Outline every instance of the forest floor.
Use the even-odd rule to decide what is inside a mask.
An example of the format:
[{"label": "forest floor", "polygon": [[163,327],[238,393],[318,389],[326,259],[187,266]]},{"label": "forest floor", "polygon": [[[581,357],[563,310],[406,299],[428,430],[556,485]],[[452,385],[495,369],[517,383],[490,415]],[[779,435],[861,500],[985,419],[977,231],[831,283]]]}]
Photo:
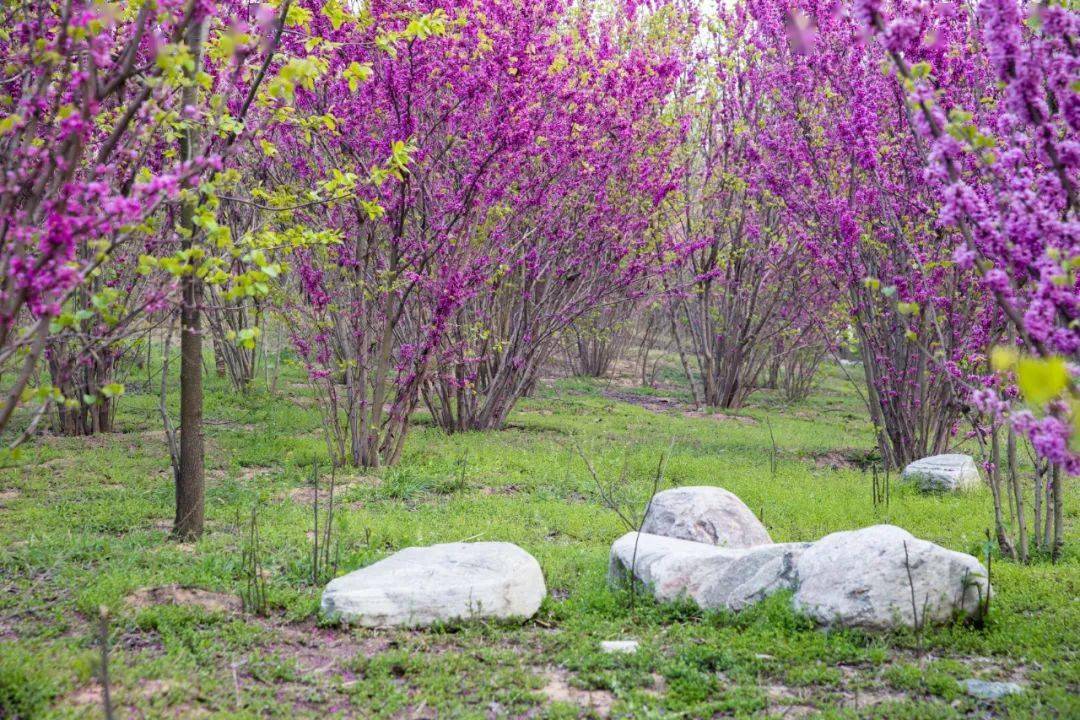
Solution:
[{"label": "forest floor", "polygon": [[[99,607],[108,608],[110,689],[117,717],[629,718],[754,716],[851,718],[1080,717],[1080,550],[1076,518],[1080,495],[1074,478],[1067,489],[1067,547],[1058,565],[1041,556],[1028,566],[993,558],[994,601],[986,628],[958,626],[884,635],[816,629],[778,597],[737,615],[631,599],[606,583],[609,546],[626,528],[601,499],[573,444],[578,442],[606,483],[627,469],[622,495],[627,508],[643,508],[660,455],[671,447],[664,485],[716,484],[730,489],[761,517],[776,541],[811,541],[833,531],[891,522],[925,539],[984,558],[992,504],[986,488],[961,497],[927,497],[894,485],[888,505],[874,505],[866,462],[874,445],[864,409],[838,367],[830,367],[812,397],[792,406],[764,390],[739,412],[693,413],[671,374],[657,391],[635,390],[630,382],[563,379],[546,382],[516,409],[505,431],[445,436],[419,416],[399,466],[372,473],[338,471],[333,539],[339,575],[407,546],[466,540],[514,541],[539,559],[550,593],[536,617],[523,624],[465,623],[422,631],[343,629],[319,620],[320,585],[312,584],[312,460],[327,458],[318,411],[296,372],[282,378],[275,395],[260,387],[238,396],[216,377],[207,381],[207,533],[191,545],[169,539],[174,490],[153,385],[129,378],[114,434],[85,438],[39,437],[26,447],[19,463],[0,469],[0,717],[102,717],[102,688],[96,677]],[[256,504],[269,607],[265,617],[242,613],[237,596],[245,586],[242,553],[247,520]],[[1016,681],[1025,691],[991,703],[967,696],[957,682],[970,678]],[[616,638],[640,641],[637,654],[603,654],[598,643]]]}]

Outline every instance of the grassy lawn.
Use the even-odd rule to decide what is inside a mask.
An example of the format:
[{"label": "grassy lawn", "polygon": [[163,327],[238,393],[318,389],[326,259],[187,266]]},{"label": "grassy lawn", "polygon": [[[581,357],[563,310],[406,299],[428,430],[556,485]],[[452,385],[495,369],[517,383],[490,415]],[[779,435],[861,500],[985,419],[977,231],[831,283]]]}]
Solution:
[{"label": "grassy lawn", "polygon": [[[925,497],[895,486],[888,508],[872,506],[870,477],[857,467],[873,446],[866,413],[836,367],[831,369],[812,398],[792,407],[765,391],[737,415],[688,414],[678,389],[645,393],[609,382],[562,380],[547,383],[517,408],[506,431],[446,436],[418,417],[400,466],[372,473],[340,472],[335,528],[342,574],[410,545],[466,540],[506,540],[520,545],[540,560],[550,593],[537,617],[522,625],[467,623],[424,631],[343,629],[322,623],[317,612],[321,586],[311,585],[311,493],[304,491],[313,459],[326,459],[318,414],[298,377],[284,378],[277,397],[259,389],[238,397],[220,380],[208,380],[207,534],[193,545],[169,539],[173,487],[155,396],[132,391],[122,400],[116,435],[87,438],[42,437],[27,446],[19,466],[0,469],[0,717],[101,717],[101,692],[95,674],[98,608],[109,609],[111,686],[118,717],[238,717],[501,718],[807,716],[835,718],[1080,717],[1080,547],[1076,532],[1077,487],[1069,481],[1067,548],[1058,566],[1041,557],[1029,567],[1002,561],[993,563],[994,603],[988,625],[886,635],[818,631],[778,597],[736,616],[637,600],[606,586],[609,544],[626,529],[600,498],[572,444],[577,441],[607,480],[627,466],[626,506],[643,505],[658,458],[671,445],[665,485],[716,484],[731,490],[761,516],[776,541],[810,541],[830,532],[888,522],[950,548],[983,556],[992,499],[985,488],[964,497]],[[243,520],[257,503],[270,610],[265,617],[246,616],[234,606],[242,581]],[[968,678],[1017,681],[1026,691],[990,705],[966,696],[955,681]],[[208,591],[172,604],[147,600],[147,589],[176,585]],[[598,642],[631,637],[642,644],[635,655],[603,655]]]}]

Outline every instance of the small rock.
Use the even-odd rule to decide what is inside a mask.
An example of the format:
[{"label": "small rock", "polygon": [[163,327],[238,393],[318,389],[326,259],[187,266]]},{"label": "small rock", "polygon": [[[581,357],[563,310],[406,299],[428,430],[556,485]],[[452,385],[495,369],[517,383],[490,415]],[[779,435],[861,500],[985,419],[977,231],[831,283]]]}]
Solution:
[{"label": "small rock", "polygon": [[986,681],[975,679],[968,679],[962,683],[967,694],[976,698],[986,700],[998,700],[1008,695],[1017,694],[1023,692],[1023,687],[1016,683],[1010,682],[1002,682]]},{"label": "small rock", "polygon": [[641,528],[642,532],[729,548],[741,548],[770,544],[772,540],[764,526],[747,506],[734,494],[720,487],[708,486],[692,486],[671,489],[655,494],[649,506],[647,515]]},{"label": "small rock", "polygon": [[320,604],[325,614],[368,627],[402,626],[419,627],[450,620],[480,618],[529,618],[535,614],[547,592],[540,566],[531,555],[516,545],[503,542],[459,542],[404,549],[374,564],[333,580],[327,585]]},{"label": "small rock", "polygon": [[600,646],[601,650],[606,653],[620,653],[631,654],[636,653],[639,647],[639,643],[635,640],[615,640],[613,641],[601,641]]},{"label": "small rock", "polygon": [[981,478],[974,460],[971,456],[962,454],[943,454],[920,459],[907,465],[901,474],[901,481],[914,484],[922,492],[959,492],[973,489],[981,485]]},{"label": "small rock", "polygon": [[[958,616],[974,616],[981,612],[983,599],[989,591],[985,569],[977,559],[917,538],[901,528],[889,525],[878,525],[855,531],[833,533],[812,544],[796,561],[797,590],[793,598],[793,606],[823,625],[885,629],[901,626],[914,627],[916,611],[921,624],[945,623]],[[912,584],[915,596],[914,610],[912,602]]]}]

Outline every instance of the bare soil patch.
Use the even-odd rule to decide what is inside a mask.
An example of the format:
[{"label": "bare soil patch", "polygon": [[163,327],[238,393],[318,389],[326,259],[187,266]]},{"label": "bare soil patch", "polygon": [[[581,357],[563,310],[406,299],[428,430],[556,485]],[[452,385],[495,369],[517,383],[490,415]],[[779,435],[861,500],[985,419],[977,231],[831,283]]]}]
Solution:
[{"label": "bare soil patch", "polygon": [[602,394],[605,398],[616,400],[641,407],[652,412],[661,413],[684,408],[686,404],[680,399],[666,396],[654,396],[616,390],[604,390]]},{"label": "bare soil patch", "polygon": [[549,667],[541,670],[539,674],[544,678],[545,684],[541,692],[549,702],[559,702],[571,704],[590,711],[601,717],[609,717],[616,698],[607,690],[586,690],[574,687],[569,683],[570,675],[565,669],[554,667]]},{"label": "bare soil patch", "polygon": [[868,470],[874,464],[875,458],[874,451],[860,448],[843,448],[841,449],[815,453],[811,455],[815,466],[820,469],[841,470]]},{"label": "bare soil patch", "polygon": [[312,619],[301,623],[280,625],[270,625],[276,636],[274,640],[263,646],[263,651],[293,660],[302,674],[325,675],[342,670],[344,666],[358,656],[371,657],[391,648],[392,640],[385,636],[358,637],[353,633],[336,628],[320,628]]},{"label": "bare soil patch", "polygon": [[756,426],[760,424],[759,421],[752,417],[721,412],[715,412],[711,413],[700,410],[690,410],[683,413],[684,417],[708,419],[720,422],[734,422],[749,426]]},{"label": "bare soil patch", "polygon": [[[356,486],[363,485],[370,487],[376,487],[381,483],[381,479],[373,476],[349,476],[335,479],[334,488],[334,494],[335,504],[349,490]],[[313,505],[317,493],[313,486],[307,485],[291,489],[276,496],[277,500],[289,500],[304,505]],[[319,481],[318,496],[320,505],[328,502],[330,495],[330,484],[328,478],[324,478]]]},{"label": "bare soil patch", "polygon": [[169,605],[199,607],[209,612],[239,612],[243,608],[240,598],[234,595],[195,588],[184,587],[177,585],[141,588],[125,598],[128,605],[137,609],[158,605]]},{"label": "bare soil patch", "polygon": [[[114,706],[132,702],[139,698],[148,700],[164,694],[173,688],[173,684],[166,680],[155,679],[140,681],[137,689],[132,690],[110,686]],[[83,686],[68,694],[64,703],[78,707],[98,706],[103,708],[103,691],[99,681],[92,684]]]},{"label": "bare soil patch", "polygon": [[513,495],[518,494],[521,490],[521,486],[514,484],[509,484],[502,486],[485,486],[480,489],[480,493],[485,496],[498,495]]},{"label": "bare soil patch", "polygon": [[249,466],[247,467],[242,467],[237,477],[239,481],[246,483],[253,481],[271,474],[274,468],[262,466]]}]

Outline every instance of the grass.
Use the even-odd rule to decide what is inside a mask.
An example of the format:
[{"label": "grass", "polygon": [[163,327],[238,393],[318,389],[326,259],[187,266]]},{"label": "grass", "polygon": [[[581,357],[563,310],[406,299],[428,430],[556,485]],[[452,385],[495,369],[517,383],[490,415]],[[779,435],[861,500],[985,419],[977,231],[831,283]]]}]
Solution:
[{"label": "grass", "polygon": [[[995,602],[988,626],[933,628],[920,645],[912,633],[821,632],[776,597],[738,615],[643,601],[631,613],[626,595],[605,583],[608,548],[625,529],[602,503],[572,443],[579,443],[605,479],[629,468],[625,503],[643,505],[659,455],[673,443],[666,485],[717,484],[737,494],[762,518],[776,541],[812,540],[830,532],[888,522],[953,549],[982,555],[992,502],[986,489],[961,497],[927,497],[896,486],[888,508],[872,506],[870,477],[843,459],[862,459],[873,449],[870,431],[857,395],[831,367],[816,394],[791,407],[764,391],[739,413],[687,417],[678,388],[646,392],[578,378],[549,382],[517,408],[506,431],[445,436],[419,415],[399,466],[375,472],[340,471],[335,527],[343,572],[372,562],[402,547],[458,540],[507,540],[538,557],[550,592],[536,619],[523,624],[466,623],[424,631],[343,629],[327,625],[317,615],[320,587],[311,586],[311,510],[302,492],[313,460],[327,461],[317,414],[297,376],[286,378],[278,397],[259,390],[238,397],[216,378],[208,378],[208,532],[194,545],[169,540],[173,489],[154,396],[133,393],[122,399],[117,434],[88,438],[41,437],[28,446],[19,465],[0,469],[0,717],[101,717],[94,621],[102,605],[111,613],[110,670],[118,717],[259,717],[496,718],[810,716],[830,718],[1079,717],[1080,551],[1076,536],[1076,482],[1068,486],[1068,543],[1059,565],[1042,558],[1029,567],[994,559]],[[132,604],[126,599],[140,588],[176,585],[235,595],[246,585],[241,550],[252,505],[257,503],[270,614],[259,618],[212,606]],[[989,705],[965,695],[956,682],[970,677],[1018,680],[1026,692]],[[642,648],[634,655],[603,655],[600,640],[639,639]],[[769,425],[778,443],[774,470]]]}]

